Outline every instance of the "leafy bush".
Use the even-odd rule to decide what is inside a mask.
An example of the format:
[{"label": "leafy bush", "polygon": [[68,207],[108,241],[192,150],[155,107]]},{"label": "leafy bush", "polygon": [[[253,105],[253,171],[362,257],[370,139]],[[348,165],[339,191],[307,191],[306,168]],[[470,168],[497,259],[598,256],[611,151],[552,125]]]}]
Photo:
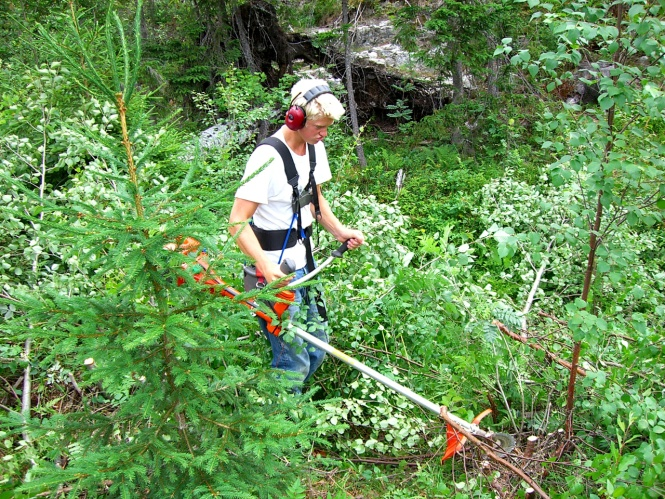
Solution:
[{"label": "leafy bush", "polygon": [[[469,419],[480,409],[474,402],[476,383],[466,381],[484,377],[491,380],[495,375],[495,362],[507,353],[495,347],[484,331],[505,306],[489,292],[467,283],[473,259],[473,250],[466,249],[462,252],[448,240],[450,230],[429,246],[427,252],[413,252],[400,242],[408,233],[408,221],[395,203],[384,205],[355,191],[336,198],[333,209],[346,224],[363,229],[367,238],[367,246],[346,255],[340,263],[326,271],[326,279],[330,321],[333,332],[331,342],[338,348],[362,359],[369,366],[438,403],[450,406]],[[354,454],[368,453],[401,455],[439,448],[445,441],[445,433],[433,414],[423,415],[421,410],[398,394],[330,359],[322,368],[318,376],[326,391],[336,400],[324,402],[326,411],[320,419],[331,424],[345,423],[349,427],[338,430],[346,438],[336,438],[334,444],[339,451]],[[321,234],[322,246],[331,245],[326,235]]]}]

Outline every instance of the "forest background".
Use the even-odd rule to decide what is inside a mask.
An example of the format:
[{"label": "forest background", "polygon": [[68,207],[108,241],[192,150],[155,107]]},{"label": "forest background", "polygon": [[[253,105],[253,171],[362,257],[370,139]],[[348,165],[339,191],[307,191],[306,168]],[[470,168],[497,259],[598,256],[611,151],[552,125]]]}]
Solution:
[{"label": "forest background", "polygon": [[[665,6],[655,1],[591,1],[301,2],[179,1],[5,2],[0,10],[0,146],[2,206],[0,213],[0,407],[0,497],[364,497],[419,498],[596,497],[656,498],[664,496],[665,425],[663,331],[665,320],[664,156]],[[424,85],[423,74],[405,67],[397,98],[363,115],[362,78],[330,77],[334,91],[351,111],[326,139],[335,179],[324,189],[341,221],[365,231],[369,244],[329,266],[319,278],[328,296],[332,344],[468,421],[488,406],[495,412],[480,425],[514,435],[518,446],[509,454],[492,457],[470,442],[452,459],[440,462],[446,446],[446,423],[331,357],[304,396],[289,396],[268,370],[269,352],[247,307],[196,286],[190,255],[163,248],[188,236],[203,242],[215,272],[239,290],[243,258],[228,235],[226,220],[245,162],[258,137],[279,126],[292,84],[303,74],[331,75],[332,65],[271,61],[262,70],[247,44],[246,9],[273,11],[284,34],[325,26],[312,44],[324,54],[341,45],[350,69],[353,30],[358,19],[389,19],[397,40],[430,75],[438,106],[425,116],[414,114],[413,87]],[[206,148],[200,132],[224,124],[226,140]],[[323,231],[314,236],[322,259],[337,245]],[[245,297],[264,298],[276,291],[269,289]]]}]

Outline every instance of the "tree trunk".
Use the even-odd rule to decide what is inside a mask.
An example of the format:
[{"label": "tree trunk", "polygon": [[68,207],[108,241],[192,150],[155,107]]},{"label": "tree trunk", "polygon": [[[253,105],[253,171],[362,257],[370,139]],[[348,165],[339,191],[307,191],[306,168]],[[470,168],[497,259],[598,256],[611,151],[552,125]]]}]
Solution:
[{"label": "tree trunk", "polygon": [[[488,73],[486,82],[488,94],[494,97],[499,97],[499,92],[497,83],[498,81],[498,74],[500,69],[500,65],[498,60],[496,57],[492,57],[487,64],[487,69]],[[493,45],[491,37],[488,34],[487,39],[488,46],[492,47]]]},{"label": "tree trunk", "polygon": [[[597,195],[596,213],[593,226],[590,232],[588,257],[581,299],[587,301],[592,284],[595,267],[596,251],[600,243],[598,236],[602,222],[603,212],[602,198],[603,192],[599,191]],[[572,366],[568,386],[568,392],[566,406],[566,417],[565,428],[567,440],[570,440],[573,432],[573,415],[575,392],[575,388],[577,369],[581,347],[581,341],[579,340],[574,343],[573,350],[573,354],[571,362]],[[620,38],[624,5],[621,3],[616,4],[617,10],[617,30],[619,34],[616,39]],[[607,123],[610,130],[614,129],[615,106],[607,110]],[[614,144],[613,139],[607,143],[605,150],[605,159],[607,159],[612,151]],[[621,52],[619,49],[614,55],[615,63],[621,56]],[[618,78],[614,76],[615,83]],[[615,137],[613,132],[610,137]]]},{"label": "tree trunk", "polygon": [[344,32],[344,42],[345,50],[344,54],[345,64],[345,79],[348,98],[348,104],[352,127],[353,134],[356,140],[356,151],[359,163],[361,168],[365,168],[367,164],[362,143],[360,137],[360,130],[358,121],[357,108],[354,95],[353,79],[351,59],[351,38],[349,30],[348,0],[342,0],[342,22],[345,27]]},{"label": "tree trunk", "polygon": [[[248,69],[252,73],[260,72],[260,69],[256,63],[253,54],[249,37],[242,17],[237,6],[233,14],[233,21],[235,25],[242,52]],[[256,141],[257,145],[267,137],[269,132],[269,120],[260,120],[258,130]]]},{"label": "tree trunk", "polygon": [[233,14],[233,19],[237,32],[240,43],[242,53],[248,68],[252,73],[256,73],[259,69],[254,60],[250,42],[242,17],[237,6]]},{"label": "tree trunk", "polygon": [[453,102],[457,103],[461,102],[464,97],[463,63],[459,59],[455,59],[452,66],[453,68]]}]

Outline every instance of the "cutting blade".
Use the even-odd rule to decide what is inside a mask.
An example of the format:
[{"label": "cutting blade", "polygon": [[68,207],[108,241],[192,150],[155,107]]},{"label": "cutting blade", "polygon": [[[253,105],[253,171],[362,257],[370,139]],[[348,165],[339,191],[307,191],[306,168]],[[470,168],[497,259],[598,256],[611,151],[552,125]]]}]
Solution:
[{"label": "cutting blade", "polygon": [[501,449],[504,452],[508,453],[512,451],[516,446],[516,440],[512,435],[504,433],[494,433],[491,438]]}]

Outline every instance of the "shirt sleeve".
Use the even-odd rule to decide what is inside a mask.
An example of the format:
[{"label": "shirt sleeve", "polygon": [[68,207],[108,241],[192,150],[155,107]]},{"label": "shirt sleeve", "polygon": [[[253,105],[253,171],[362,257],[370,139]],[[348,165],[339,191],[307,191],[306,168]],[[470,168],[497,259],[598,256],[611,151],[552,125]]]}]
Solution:
[{"label": "shirt sleeve", "polygon": [[316,161],[315,178],[317,185],[319,185],[332,179],[332,176],[326,150],[323,142],[318,142],[315,146]]},{"label": "shirt sleeve", "polygon": [[257,147],[248,160],[241,184],[234,197],[262,204],[267,204],[273,195],[274,183],[270,181],[275,175],[276,171],[283,170],[283,166],[281,158],[275,149],[267,145]]}]

